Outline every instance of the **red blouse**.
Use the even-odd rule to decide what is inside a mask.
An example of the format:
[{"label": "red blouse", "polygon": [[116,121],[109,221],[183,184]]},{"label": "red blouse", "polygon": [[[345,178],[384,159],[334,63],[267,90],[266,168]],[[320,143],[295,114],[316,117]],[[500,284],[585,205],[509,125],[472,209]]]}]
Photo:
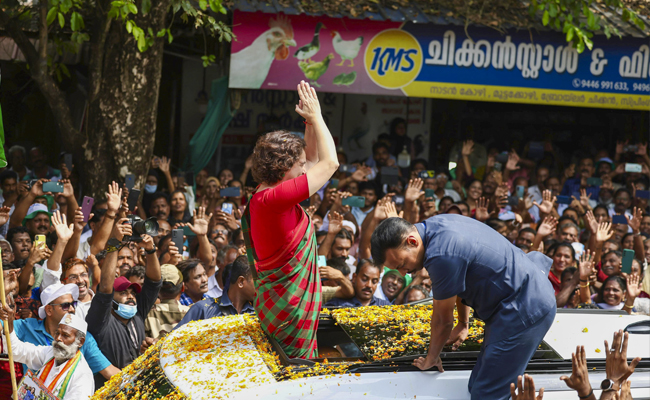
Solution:
[{"label": "red blouse", "polygon": [[555,276],[552,271],[549,271],[548,279],[552,284],[556,297],[559,293],[561,288],[561,283],[560,279]]},{"label": "red blouse", "polygon": [[[286,246],[291,245],[294,239],[298,234],[302,238],[304,231],[300,232],[296,231],[307,216],[299,203],[309,198],[309,188],[306,174],[296,178],[286,181],[275,187],[256,192],[250,202],[251,225],[250,229],[254,247],[259,260],[263,261],[271,258],[285,250]],[[293,256],[293,252],[287,252],[283,257],[272,263],[271,267],[263,268],[268,270],[278,268],[286,264]]]}]

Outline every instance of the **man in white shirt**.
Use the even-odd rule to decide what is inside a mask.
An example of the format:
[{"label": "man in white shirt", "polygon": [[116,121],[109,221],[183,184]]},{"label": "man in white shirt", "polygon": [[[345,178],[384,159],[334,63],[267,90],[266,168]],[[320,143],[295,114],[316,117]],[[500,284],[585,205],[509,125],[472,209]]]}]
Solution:
[{"label": "man in white shirt", "polygon": [[223,272],[228,264],[233,263],[239,254],[237,247],[229,245],[218,251],[216,262],[216,271],[211,275],[209,275],[208,282],[208,289],[207,296],[214,298],[220,298],[223,293]]},{"label": "man in white shirt", "polygon": [[[58,399],[88,399],[94,392],[94,381],[92,372],[80,350],[85,340],[87,325],[83,319],[73,314],[65,314],[61,320],[53,336],[52,346],[39,346],[21,341],[13,330],[13,310],[8,306],[2,310],[1,317],[8,323],[11,334],[11,345],[14,361],[26,364],[28,368],[39,371],[34,374]],[[3,334],[2,349],[6,349],[6,339]]]},{"label": "man in white shirt", "polygon": [[[97,262],[94,256],[85,262],[77,258],[68,259],[62,268],[59,266],[50,266],[46,260],[44,265],[43,280],[41,287],[43,289],[53,284],[63,283],[64,284],[74,284],[78,286],[79,292],[77,305],[75,307],[75,314],[85,319],[95,293],[90,289],[89,268],[88,264],[92,265]],[[98,266],[96,273],[99,271]]]}]

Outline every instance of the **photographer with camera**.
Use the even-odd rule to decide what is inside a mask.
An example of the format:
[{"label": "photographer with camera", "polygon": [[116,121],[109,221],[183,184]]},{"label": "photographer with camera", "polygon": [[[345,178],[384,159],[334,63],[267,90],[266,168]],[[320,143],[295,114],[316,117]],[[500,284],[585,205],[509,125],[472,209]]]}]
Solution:
[{"label": "photographer with camera", "polygon": [[[113,237],[109,240],[105,258],[101,270],[101,279],[86,318],[89,326],[89,332],[94,335],[100,348],[113,365],[123,369],[140,355],[140,345],[145,338],[145,327],[144,323],[149,311],[157,299],[162,283],[160,266],[156,253],[156,248],[152,236],[143,232],[143,230],[155,235],[154,227],[151,220],[141,221],[131,218],[131,223],[123,219],[118,221],[120,229],[113,230],[114,218],[109,223]],[[144,284],[132,283],[123,276],[116,279],[118,249],[126,245],[125,241],[132,241],[145,250],[146,256],[146,271]],[[121,191],[115,182],[109,190],[108,203],[120,203]],[[104,379],[97,382],[97,388],[104,384]]]}]

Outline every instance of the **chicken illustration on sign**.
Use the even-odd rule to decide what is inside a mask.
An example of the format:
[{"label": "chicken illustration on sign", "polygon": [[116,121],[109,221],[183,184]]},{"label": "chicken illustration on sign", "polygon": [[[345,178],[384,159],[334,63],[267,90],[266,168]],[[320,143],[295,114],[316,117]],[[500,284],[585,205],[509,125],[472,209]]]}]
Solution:
[{"label": "chicken illustration on sign", "polygon": [[299,64],[300,69],[302,70],[306,78],[310,80],[310,84],[319,88],[321,85],[317,83],[317,80],[326,72],[329,67],[330,61],[334,58],[334,54],[329,54],[323,61],[319,62],[310,62],[300,61]]},{"label": "chicken illustration on sign", "polygon": [[259,89],[266,79],[272,64],[274,60],[286,60],[289,55],[289,51],[288,47],[297,45],[294,39],[294,33],[291,25],[289,19],[280,15],[277,19],[270,19],[269,24],[270,29],[266,31],[256,38],[251,45],[232,55],[231,60],[230,86],[235,87]]},{"label": "chicken illustration on sign", "polygon": [[316,26],[315,31],[313,38],[311,42],[301,47],[295,52],[294,57],[298,58],[298,60],[305,61],[311,61],[311,58],[320,50],[319,31],[325,26],[319,21]]},{"label": "chicken illustration on sign", "polygon": [[344,64],[346,60],[350,60],[350,64],[349,67],[354,67],[354,60],[358,55],[360,50],[363,43],[363,36],[360,36],[353,40],[342,40],[340,33],[336,31],[331,31],[332,40],[332,44],[335,51],[341,58],[341,63],[337,64],[338,67]]}]

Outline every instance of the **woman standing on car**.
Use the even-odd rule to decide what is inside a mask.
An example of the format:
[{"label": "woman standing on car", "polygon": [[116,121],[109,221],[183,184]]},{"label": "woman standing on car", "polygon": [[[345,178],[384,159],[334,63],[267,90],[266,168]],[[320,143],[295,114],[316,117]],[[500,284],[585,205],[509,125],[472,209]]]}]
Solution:
[{"label": "woman standing on car", "polygon": [[299,203],[307,199],[325,185],[339,166],[334,141],[323,119],[315,90],[302,80],[298,87],[300,101],[295,111],[305,119],[305,140],[287,131],[276,131],[268,133],[259,139],[254,150],[252,173],[256,181],[261,183],[254,193],[246,210],[242,224],[247,245],[247,253],[256,284],[257,294],[254,305],[264,330],[279,343],[289,357],[308,358],[317,357],[316,334],[321,303],[320,295],[321,289],[317,263],[317,249],[314,229],[309,217]]}]

